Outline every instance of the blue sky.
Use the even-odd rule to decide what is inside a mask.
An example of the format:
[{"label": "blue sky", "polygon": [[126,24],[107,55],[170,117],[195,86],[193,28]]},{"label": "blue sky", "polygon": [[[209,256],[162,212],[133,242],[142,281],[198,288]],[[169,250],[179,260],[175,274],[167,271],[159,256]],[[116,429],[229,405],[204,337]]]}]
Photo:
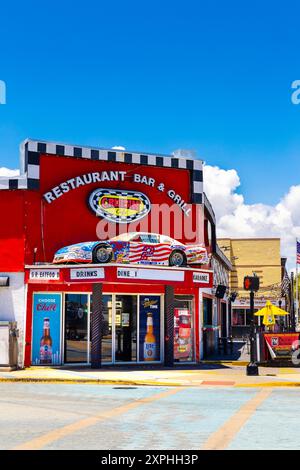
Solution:
[{"label": "blue sky", "polygon": [[291,82],[300,78],[300,42],[299,27],[300,7],[297,2],[251,1],[150,1],[50,1],[41,2],[28,0],[2,4],[0,35],[0,78],[7,84],[7,105],[0,105],[0,166],[18,167],[18,148],[20,141],[27,137],[106,147],[122,145],[129,149],[167,153],[179,148],[190,148],[210,164],[238,170],[242,183],[240,190],[248,203],[259,202],[273,204],[294,184],[299,184],[300,158],[300,106],[291,104]]}]

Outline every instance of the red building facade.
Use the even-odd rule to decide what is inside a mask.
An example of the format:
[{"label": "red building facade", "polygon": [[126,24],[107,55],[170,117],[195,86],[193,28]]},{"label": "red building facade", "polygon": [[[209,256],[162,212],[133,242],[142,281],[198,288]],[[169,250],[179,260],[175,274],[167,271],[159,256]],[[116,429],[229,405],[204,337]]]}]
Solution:
[{"label": "red building facade", "polygon": [[202,342],[203,298],[213,286],[213,273],[209,262],[177,267],[151,262],[155,257],[144,258],[142,262],[128,264],[123,253],[119,253],[110,263],[102,263],[52,264],[55,252],[65,246],[78,245],[83,242],[104,241],[127,232],[160,234],[174,239],[186,246],[202,245],[211,256],[216,250],[214,214],[203,192],[202,161],[170,156],[91,148],[29,140],[23,143],[21,155],[21,177],[0,179],[0,205],[3,223],[0,228],[0,275],[9,277],[9,286],[0,289],[0,319],[17,321],[19,329],[19,365],[82,363],[98,367],[102,364],[156,362],[171,365],[178,362],[198,362],[201,358]]}]

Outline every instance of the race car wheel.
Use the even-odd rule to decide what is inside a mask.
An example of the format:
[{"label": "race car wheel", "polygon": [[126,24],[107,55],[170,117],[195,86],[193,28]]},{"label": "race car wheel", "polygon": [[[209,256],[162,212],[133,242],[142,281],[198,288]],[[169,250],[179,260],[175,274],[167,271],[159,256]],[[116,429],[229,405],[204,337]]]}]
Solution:
[{"label": "race car wheel", "polygon": [[94,249],[93,256],[93,262],[96,263],[101,263],[101,264],[110,262],[112,258],[112,250],[108,247],[104,245],[99,245]]},{"label": "race car wheel", "polygon": [[185,254],[181,251],[175,251],[171,253],[169,260],[169,265],[172,266],[178,266],[176,267],[186,266],[186,258]]}]

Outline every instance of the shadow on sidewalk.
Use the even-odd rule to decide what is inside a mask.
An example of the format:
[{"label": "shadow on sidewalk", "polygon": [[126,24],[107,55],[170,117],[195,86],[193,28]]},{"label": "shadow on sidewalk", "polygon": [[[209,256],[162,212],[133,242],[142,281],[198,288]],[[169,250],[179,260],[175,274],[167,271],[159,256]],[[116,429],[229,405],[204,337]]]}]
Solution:
[{"label": "shadow on sidewalk", "polygon": [[[234,349],[232,354],[222,355],[213,355],[206,358],[203,362],[195,364],[182,364],[178,362],[174,362],[174,367],[168,367],[161,364],[139,364],[135,363],[123,365],[119,364],[110,365],[102,364],[101,369],[94,369],[89,365],[66,365],[54,367],[52,369],[63,370],[72,372],[89,371],[94,372],[99,371],[115,373],[118,371],[121,372],[155,371],[173,371],[196,370],[230,369],[232,366],[229,361],[249,361],[249,355],[244,350],[245,346],[245,342],[236,342],[234,345]],[[211,361],[216,361],[215,363],[211,363]],[[221,361],[225,361],[222,364]]]},{"label": "shadow on sidewalk", "polygon": [[227,354],[221,353],[223,354],[214,354],[207,357],[207,360],[212,361],[234,361],[249,362],[250,358],[250,352],[248,344],[243,340],[235,340],[237,341],[233,341],[233,345],[232,352],[230,350],[228,345],[228,352]]}]

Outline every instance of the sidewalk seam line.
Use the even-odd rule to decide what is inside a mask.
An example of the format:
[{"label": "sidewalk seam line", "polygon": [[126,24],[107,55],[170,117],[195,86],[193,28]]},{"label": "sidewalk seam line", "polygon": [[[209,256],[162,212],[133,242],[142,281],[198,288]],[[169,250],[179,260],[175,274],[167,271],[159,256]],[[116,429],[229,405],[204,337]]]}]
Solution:
[{"label": "sidewalk seam line", "polygon": [[238,411],[233,414],[226,422],[213,433],[212,433],[200,449],[204,450],[225,450],[241,429],[256,411],[261,404],[271,395],[272,389],[265,390],[263,389],[256,393],[254,397],[253,397],[241,406]]}]

